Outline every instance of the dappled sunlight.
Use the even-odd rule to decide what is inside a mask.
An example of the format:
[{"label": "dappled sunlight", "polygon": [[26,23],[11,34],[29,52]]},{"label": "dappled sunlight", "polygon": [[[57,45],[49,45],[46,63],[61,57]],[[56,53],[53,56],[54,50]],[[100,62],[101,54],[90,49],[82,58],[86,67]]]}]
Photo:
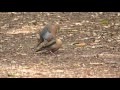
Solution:
[{"label": "dappled sunlight", "polygon": [[34,26],[30,25],[32,26],[25,25],[24,27],[23,25],[21,29],[14,29],[7,31],[7,34],[18,34],[22,33],[25,34],[32,33],[36,33],[39,28],[40,30],[40,26]]},{"label": "dappled sunlight", "polygon": [[[120,13],[116,12],[60,12],[8,12],[2,13],[1,11],[0,16],[0,78],[27,78],[25,77],[32,78],[95,78],[113,78],[120,77],[120,29],[119,31],[120,23]],[[35,47],[37,43],[37,39],[36,35],[38,32],[38,30],[42,30],[43,27],[47,24],[51,23],[52,22],[58,22],[60,29],[58,33],[59,38],[61,39],[63,43],[61,48],[56,52],[53,54],[45,51],[35,52]]]}]

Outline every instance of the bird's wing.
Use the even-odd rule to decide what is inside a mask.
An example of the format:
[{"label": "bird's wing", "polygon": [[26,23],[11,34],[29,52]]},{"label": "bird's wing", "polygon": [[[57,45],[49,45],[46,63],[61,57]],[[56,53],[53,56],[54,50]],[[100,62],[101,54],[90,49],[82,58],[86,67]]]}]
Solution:
[{"label": "bird's wing", "polygon": [[52,41],[47,42],[45,46],[44,47],[44,48],[48,48],[56,43],[56,40],[54,39],[50,40]]}]

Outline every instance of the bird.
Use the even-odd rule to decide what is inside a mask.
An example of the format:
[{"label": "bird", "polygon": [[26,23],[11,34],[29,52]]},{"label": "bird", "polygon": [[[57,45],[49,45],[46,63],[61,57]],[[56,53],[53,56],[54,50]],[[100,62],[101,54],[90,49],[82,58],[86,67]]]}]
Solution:
[{"label": "bird", "polygon": [[47,50],[54,53],[56,51],[62,46],[62,41],[60,39],[56,38],[56,43],[50,46],[47,46],[46,49]]},{"label": "bird", "polygon": [[57,32],[58,32],[60,28],[59,25],[55,24],[48,24],[50,25],[46,25],[42,30],[43,31],[39,31],[36,36],[37,38],[38,43],[37,44],[36,48],[36,52],[44,50],[49,50],[47,51],[53,52],[57,51],[62,45],[62,41],[57,37]]}]

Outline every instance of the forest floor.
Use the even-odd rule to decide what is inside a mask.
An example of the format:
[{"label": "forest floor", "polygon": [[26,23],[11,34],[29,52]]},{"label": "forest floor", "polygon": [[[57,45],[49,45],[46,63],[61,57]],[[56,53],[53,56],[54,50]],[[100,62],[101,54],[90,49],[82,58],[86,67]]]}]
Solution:
[{"label": "forest floor", "polygon": [[[120,76],[120,13],[116,12],[4,12],[0,13],[0,77],[3,78],[119,78]],[[59,23],[61,29],[58,34],[58,35],[61,39],[63,43],[62,47],[55,53],[56,55],[49,53],[35,53],[34,49],[33,48],[36,44],[37,41],[36,36],[37,31],[42,29],[46,24],[47,24],[52,22]]]}]

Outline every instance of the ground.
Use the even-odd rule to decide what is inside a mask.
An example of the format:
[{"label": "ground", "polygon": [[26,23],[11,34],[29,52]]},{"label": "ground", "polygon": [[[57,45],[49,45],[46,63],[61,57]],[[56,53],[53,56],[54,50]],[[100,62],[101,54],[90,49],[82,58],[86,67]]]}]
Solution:
[{"label": "ground", "polygon": [[[0,14],[0,77],[3,78],[119,78],[120,76],[120,20],[120,13],[118,12],[3,12],[1,13]],[[40,52],[36,53],[33,48],[36,44],[37,41],[36,36],[37,31],[42,29],[47,23],[59,23],[61,29],[58,33],[59,38],[62,40],[63,44],[61,48],[56,52],[55,51],[55,55],[51,53],[42,53]]]}]

